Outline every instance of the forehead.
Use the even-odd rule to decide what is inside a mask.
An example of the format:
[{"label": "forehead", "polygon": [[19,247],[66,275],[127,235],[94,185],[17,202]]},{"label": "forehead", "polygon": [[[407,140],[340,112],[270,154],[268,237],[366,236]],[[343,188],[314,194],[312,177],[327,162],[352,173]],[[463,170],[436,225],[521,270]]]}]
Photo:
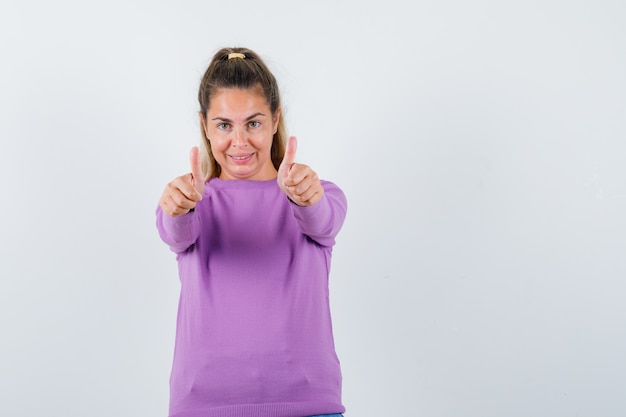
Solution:
[{"label": "forehead", "polygon": [[224,111],[233,111],[238,112],[253,108],[257,109],[260,107],[269,108],[269,104],[260,87],[247,89],[237,88],[219,88],[215,90],[211,97],[208,113]]}]

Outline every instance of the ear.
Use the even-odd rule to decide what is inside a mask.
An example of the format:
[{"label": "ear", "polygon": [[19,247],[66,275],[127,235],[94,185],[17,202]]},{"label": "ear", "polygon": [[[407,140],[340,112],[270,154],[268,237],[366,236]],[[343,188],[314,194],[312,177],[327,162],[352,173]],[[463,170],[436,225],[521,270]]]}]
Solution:
[{"label": "ear", "polygon": [[205,133],[206,138],[209,139],[205,116],[201,111],[199,113],[200,123],[204,133]]},{"label": "ear", "polygon": [[273,134],[276,134],[278,127],[278,123],[280,119],[281,113],[281,107],[279,107],[274,114],[272,120],[273,118]]}]

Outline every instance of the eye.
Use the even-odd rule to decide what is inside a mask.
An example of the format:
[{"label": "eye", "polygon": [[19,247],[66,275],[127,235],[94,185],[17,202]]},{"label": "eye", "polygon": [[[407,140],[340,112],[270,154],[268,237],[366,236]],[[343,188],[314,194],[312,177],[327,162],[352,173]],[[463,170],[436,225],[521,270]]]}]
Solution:
[{"label": "eye", "polygon": [[260,126],[260,122],[256,121],[253,121],[249,122],[249,127],[251,128],[255,128]]},{"label": "eye", "polygon": [[220,130],[226,130],[231,126],[227,123],[221,123],[217,125],[217,128]]}]

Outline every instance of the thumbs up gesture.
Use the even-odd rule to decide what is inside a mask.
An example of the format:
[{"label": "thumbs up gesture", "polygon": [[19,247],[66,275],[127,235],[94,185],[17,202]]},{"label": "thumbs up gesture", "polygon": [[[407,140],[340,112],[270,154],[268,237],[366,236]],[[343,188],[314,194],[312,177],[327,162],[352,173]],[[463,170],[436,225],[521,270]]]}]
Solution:
[{"label": "thumbs up gesture", "polygon": [[285,155],[278,171],[277,181],[280,188],[294,203],[300,206],[311,206],[318,202],[324,194],[324,190],[320,181],[316,173],[307,165],[295,163],[295,159],[297,147],[297,139],[294,137],[290,137],[287,143]]},{"label": "thumbs up gesture", "polygon": [[191,209],[195,208],[197,202],[201,200],[204,192],[205,186],[204,176],[201,169],[199,150],[197,147],[193,147],[190,153],[190,158],[191,172],[182,176],[176,178],[167,184],[159,201],[159,204],[162,210],[171,217],[176,217],[188,213]]}]

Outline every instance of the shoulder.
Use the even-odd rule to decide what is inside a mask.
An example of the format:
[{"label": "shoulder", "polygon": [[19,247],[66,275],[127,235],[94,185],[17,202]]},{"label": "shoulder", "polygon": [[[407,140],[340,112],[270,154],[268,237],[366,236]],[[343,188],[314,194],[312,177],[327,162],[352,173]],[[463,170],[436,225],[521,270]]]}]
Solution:
[{"label": "shoulder", "polygon": [[325,192],[335,193],[339,194],[344,195],[344,193],[342,189],[335,183],[331,181],[325,180],[320,180],[320,181]]},{"label": "shoulder", "polygon": [[331,181],[327,180],[320,180],[320,181],[322,185],[325,190],[337,190],[341,191],[341,188],[335,183]]},{"label": "shoulder", "polygon": [[338,185],[333,182],[326,180],[320,180],[321,183],[324,189],[325,198],[324,199],[328,201],[333,205],[337,205],[341,207],[345,211],[348,205],[347,198],[344,192]]}]

